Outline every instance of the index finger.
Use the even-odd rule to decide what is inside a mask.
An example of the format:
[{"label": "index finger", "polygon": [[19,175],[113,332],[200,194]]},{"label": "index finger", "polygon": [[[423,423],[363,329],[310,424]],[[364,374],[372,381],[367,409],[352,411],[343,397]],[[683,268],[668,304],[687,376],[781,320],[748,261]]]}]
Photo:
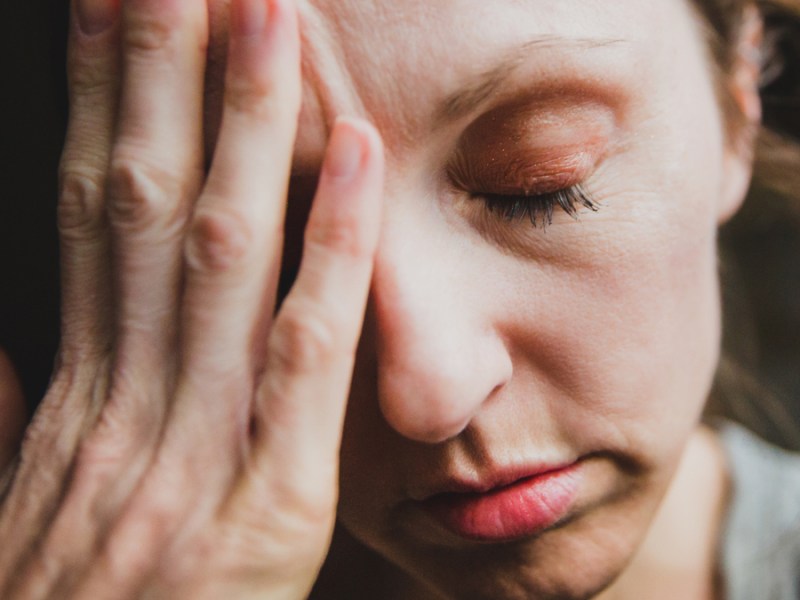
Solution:
[{"label": "index finger", "polygon": [[302,262],[297,280],[278,313],[269,337],[266,370],[255,400],[251,486],[256,498],[264,498],[258,490],[279,488],[293,490],[298,506],[308,506],[308,502],[335,500],[339,447],[356,350],[363,322],[381,223],[384,160],[381,138],[372,126],[362,120],[340,119],[336,125],[328,148],[322,175],[306,229]]}]

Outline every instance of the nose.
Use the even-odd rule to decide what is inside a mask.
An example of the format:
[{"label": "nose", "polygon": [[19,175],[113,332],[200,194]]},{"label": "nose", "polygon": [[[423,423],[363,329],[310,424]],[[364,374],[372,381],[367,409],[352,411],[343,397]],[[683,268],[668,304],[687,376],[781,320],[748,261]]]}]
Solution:
[{"label": "nose", "polygon": [[511,360],[501,339],[492,329],[489,316],[492,312],[490,291],[485,290],[478,272],[481,266],[470,263],[469,256],[456,234],[444,227],[435,232],[421,225],[421,220],[405,215],[391,214],[385,223],[375,267],[372,295],[378,358],[378,399],[384,419],[397,432],[412,440],[428,443],[438,443],[458,435],[472,420],[497,389],[503,386],[511,377]]}]

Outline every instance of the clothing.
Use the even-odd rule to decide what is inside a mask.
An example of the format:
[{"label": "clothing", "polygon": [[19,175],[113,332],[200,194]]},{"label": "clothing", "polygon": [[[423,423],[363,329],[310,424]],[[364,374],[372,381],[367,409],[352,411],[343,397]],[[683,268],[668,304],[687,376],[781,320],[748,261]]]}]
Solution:
[{"label": "clothing", "polygon": [[800,455],[784,451],[761,440],[740,426],[725,424],[718,429],[728,460],[732,481],[731,503],[725,522],[720,550],[720,561],[724,583],[726,600],[800,600]]}]

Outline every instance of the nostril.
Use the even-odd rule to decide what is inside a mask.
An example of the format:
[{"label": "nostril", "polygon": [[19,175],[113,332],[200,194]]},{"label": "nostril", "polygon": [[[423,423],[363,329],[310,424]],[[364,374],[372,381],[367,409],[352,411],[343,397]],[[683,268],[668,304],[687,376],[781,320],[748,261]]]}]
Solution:
[{"label": "nostril", "polygon": [[432,410],[438,408],[433,402],[426,407],[422,407],[418,410],[410,409],[398,410],[397,403],[388,403],[382,406],[382,411],[385,419],[392,428],[404,437],[417,442],[432,444],[442,443],[458,435],[468,426],[472,416],[465,417],[457,414],[449,414]]},{"label": "nostril", "polygon": [[[498,337],[486,334],[484,328],[449,325],[441,319],[438,327],[430,326],[425,330],[407,316],[412,313],[406,311],[404,321],[395,320],[394,337],[390,337],[385,329],[379,331],[377,381],[378,402],[383,418],[389,426],[405,438],[422,443],[440,443],[459,435],[509,381],[512,373],[511,360],[506,347]],[[399,321],[408,325],[404,331],[396,327]],[[468,319],[458,320],[467,324]]]}]

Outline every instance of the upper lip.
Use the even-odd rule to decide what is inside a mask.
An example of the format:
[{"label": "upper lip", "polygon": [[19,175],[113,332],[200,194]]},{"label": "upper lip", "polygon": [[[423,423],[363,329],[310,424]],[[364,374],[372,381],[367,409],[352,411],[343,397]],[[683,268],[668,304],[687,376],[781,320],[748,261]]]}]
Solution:
[{"label": "upper lip", "polygon": [[433,485],[427,486],[412,495],[412,499],[423,502],[446,495],[455,494],[483,494],[499,490],[523,480],[566,469],[574,465],[577,461],[567,461],[559,463],[514,465],[484,469],[479,472],[469,475],[455,475],[439,480]]}]

